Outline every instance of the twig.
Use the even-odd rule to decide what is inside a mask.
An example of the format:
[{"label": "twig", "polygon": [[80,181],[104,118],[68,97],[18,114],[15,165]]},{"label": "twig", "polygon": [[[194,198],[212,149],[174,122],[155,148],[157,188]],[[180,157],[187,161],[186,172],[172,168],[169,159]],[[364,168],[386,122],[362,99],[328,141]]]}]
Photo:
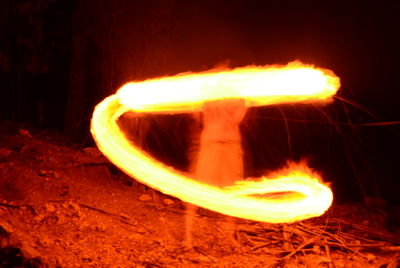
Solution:
[{"label": "twig", "polygon": [[347,247],[352,247],[369,248],[377,248],[390,246],[391,245],[380,243],[382,244],[377,243],[379,244],[346,244]]},{"label": "twig", "polygon": [[283,238],[283,245],[284,249],[288,250],[292,250],[293,248],[293,247],[290,242],[290,237],[286,231],[286,225],[284,225],[282,226]]},{"label": "twig", "polygon": [[22,206],[18,205],[13,205],[5,203],[0,203],[0,207],[1,206],[9,208],[19,208]]},{"label": "twig", "polygon": [[272,245],[278,244],[280,242],[270,242],[268,243],[262,244],[258,246],[251,248],[250,251],[255,251],[261,248],[262,248]]},{"label": "twig", "polygon": [[211,260],[215,262],[217,259],[214,257],[206,253],[201,247],[195,246],[192,248],[199,253],[207,257]]},{"label": "twig", "polygon": [[368,257],[361,253],[356,250],[353,249],[345,245],[333,242],[326,241],[328,242],[326,242],[328,245],[340,247],[345,249],[349,251],[355,253],[353,254],[357,254],[367,259],[368,259]]},{"label": "twig", "polygon": [[271,241],[271,239],[269,239],[261,237],[253,236],[249,236],[252,241],[261,242]]},{"label": "twig", "polygon": [[282,258],[282,259],[286,259],[290,257],[300,251],[305,247],[309,245],[314,242],[317,238],[318,237],[313,237],[307,240],[301,245],[290,253]]},{"label": "twig", "polygon": [[309,226],[308,227],[310,228],[318,231],[317,233],[313,232],[310,230],[306,229],[302,227],[297,227],[301,230],[307,233],[309,233],[313,235],[324,235],[328,236],[339,243],[344,245],[344,242],[336,236],[326,231],[316,228]]},{"label": "twig", "polygon": [[358,240],[363,240],[361,241],[372,243],[376,241],[377,240],[370,239],[363,237],[358,236],[353,234],[347,233],[341,233],[340,236],[344,238]]},{"label": "twig", "polygon": [[400,238],[394,236],[390,234],[385,233],[371,228],[366,226],[356,224],[347,222],[339,219],[331,219],[334,221],[340,223],[345,224],[355,229],[368,233],[370,236],[384,240],[400,245]]},{"label": "twig", "polygon": [[92,210],[105,214],[111,216],[116,217],[122,222],[129,225],[133,226],[137,226],[137,225],[131,222],[127,221],[125,216],[118,215],[101,209],[87,205],[79,203],[78,204],[79,206]]},{"label": "twig", "polygon": [[[18,205],[14,205],[5,203],[0,203],[0,206],[5,207],[9,209],[27,208],[34,214],[37,214],[33,207],[33,205],[29,204]],[[12,213],[11,210],[10,212]]]},{"label": "twig", "polygon": [[335,266],[331,257],[330,250],[329,246],[326,239],[323,241],[325,242],[324,245],[327,258],[328,262],[327,261],[328,267],[329,268],[334,268]]},{"label": "twig", "polygon": [[384,246],[380,248],[380,249],[388,251],[400,251],[400,246]]}]

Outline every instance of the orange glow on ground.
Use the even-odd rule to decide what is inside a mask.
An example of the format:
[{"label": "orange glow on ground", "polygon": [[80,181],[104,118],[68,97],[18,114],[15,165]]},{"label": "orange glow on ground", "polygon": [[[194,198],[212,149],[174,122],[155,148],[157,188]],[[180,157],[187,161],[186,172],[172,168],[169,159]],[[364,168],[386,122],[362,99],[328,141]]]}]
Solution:
[{"label": "orange glow on ground", "polygon": [[[294,166],[277,173],[271,178],[246,179],[223,189],[195,181],[187,174],[178,171],[161,163],[127,140],[117,123],[119,116],[128,111],[140,113],[175,113],[201,111],[204,102],[213,100],[238,98],[245,99],[247,106],[259,106],[282,103],[305,102],[325,102],[330,100],[340,86],[339,78],[330,71],[295,62],[284,66],[247,67],[228,70],[213,70],[202,73],[187,73],[174,76],[129,83],[125,85],[115,94],[108,97],[96,106],[91,123],[91,132],[100,150],[117,166],[130,176],[143,183],[166,194],[174,196],[186,202],[231,216],[260,221],[275,223],[292,222],[322,215],[331,205],[333,198],[331,190],[318,176],[303,165]],[[294,192],[299,194],[285,194],[273,195],[281,192]]]}]

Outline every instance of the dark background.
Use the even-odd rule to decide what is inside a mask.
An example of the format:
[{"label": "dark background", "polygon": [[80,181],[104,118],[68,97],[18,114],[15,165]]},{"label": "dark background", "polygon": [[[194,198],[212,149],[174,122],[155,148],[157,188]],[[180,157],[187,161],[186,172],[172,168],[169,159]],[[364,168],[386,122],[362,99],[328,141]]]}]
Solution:
[{"label": "dark background", "polygon": [[[98,1],[82,0],[56,0],[12,1],[0,0],[0,115],[2,119],[26,123],[37,128],[61,130],[73,140],[90,145],[89,122],[94,105],[126,82],[182,72],[206,70],[221,63],[233,67],[249,65],[285,64],[296,59],[332,70],[341,78],[342,86],[334,103],[327,106],[307,105],[279,105],[249,110],[242,127],[250,175],[263,170],[274,169],[284,164],[287,159],[299,160],[305,158],[332,183],[337,201],[358,201],[367,196],[382,197],[392,203],[399,203],[400,130],[398,106],[399,88],[399,8],[388,1],[349,1],[345,3],[325,1],[312,2],[266,1],[245,0],[235,1],[185,1],[177,0],[155,1],[107,0]],[[155,118],[148,140],[149,145],[165,160],[177,165],[184,161],[185,142],[179,142],[187,136],[177,131],[185,120],[164,119],[160,116]]]}]

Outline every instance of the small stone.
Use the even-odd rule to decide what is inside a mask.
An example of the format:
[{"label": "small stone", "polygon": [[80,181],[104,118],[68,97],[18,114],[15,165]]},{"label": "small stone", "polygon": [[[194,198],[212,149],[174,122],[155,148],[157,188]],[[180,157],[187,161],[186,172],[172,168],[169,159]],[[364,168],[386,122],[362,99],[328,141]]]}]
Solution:
[{"label": "small stone", "polygon": [[174,203],[174,201],[172,199],[166,198],[164,200],[163,198],[163,203],[168,206],[169,205],[175,204]]},{"label": "small stone", "polygon": [[19,129],[18,132],[21,136],[29,138],[33,138],[32,137],[28,130],[24,129]]},{"label": "small stone", "polygon": [[102,153],[97,149],[99,148],[93,147],[87,147],[83,149],[85,153],[86,153],[93,157],[97,157],[102,156]]},{"label": "small stone", "polygon": [[53,172],[54,178],[58,179],[62,176],[61,175],[59,172],[55,171]]},{"label": "small stone", "polygon": [[128,221],[132,221],[131,217],[128,215],[123,213],[119,215],[121,216],[120,217],[124,220]]},{"label": "small stone", "polygon": [[60,225],[65,223],[66,222],[66,218],[62,215],[55,216],[57,217],[57,224],[61,224]]},{"label": "small stone", "polygon": [[128,234],[127,239],[132,240],[137,240],[138,238],[138,237],[137,233],[134,233],[129,235]]},{"label": "small stone", "polygon": [[45,205],[45,209],[49,212],[51,213],[55,211],[56,210],[54,206],[54,205],[47,203]]},{"label": "small stone", "polygon": [[143,234],[147,233],[147,230],[144,228],[139,226],[139,228],[138,226],[135,230],[136,233]]},{"label": "small stone", "polygon": [[150,201],[152,200],[151,196],[147,194],[143,194],[139,197],[139,201],[145,202]]},{"label": "small stone", "polygon": [[100,223],[96,226],[95,227],[95,231],[101,232],[105,232],[106,230],[106,226],[104,224]]},{"label": "small stone", "polygon": [[314,250],[312,251],[316,254],[320,254],[321,252],[320,246],[316,245],[314,245],[312,250]]},{"label": "small stone", "polygon": [[367,253],[366,258],[367,256],[367,260],[369,263],[373,263],[376,259],[376,256],[370,253]]},{"label": "small stone", "polygon": [[12,233],[13,231],[13,229],[11,225],[5,222],[2,222],[0,226],[0,231],[2,228],[4,232],[8,233]]},{"label": "small stone", "polygon": [[69,206],[73,208],[75,211],[79,211],[80,213],[80,208],[79,204],[75,203],[77,202],[70,201],[69,204]]},{"label": "small stone", "polygon": [[319,256],[318,258],[321,263],[332,263],[332,259],[325,256]]},{"label": "small stone", "polygon": [[40,256],[40,254],[37,250],[27,243],[23,241],[21,241],[21,248],[20,246],[21,251],[26,258],[31,259],[35,258]]},{"label": "small stone", "polygon": [[199,255],[198,259],[200,263],[201,262],[210,262],[210,258],[206,256],[202,255]]},{"label": "small stone", "polygon": [[0,148],[0,157],[5,157],[9,156],[12,152],[13,151],[7,148]]},{"label": "small stone", "polygon": [[74,210],[76,214],[76,215],[79,219],[82,215],[81,209],[78,204],[74,203],[72,203],[71,206]]},{"label": "small stone", "polygon": [[34,217],[33,216],[33,220],[36,224],[37,223],[41,222],[44,218],[44,216],[40,214],[41,215],[38,215]]},{"label": "small stone", "polygon": [[39,171],[38,169],[38,175],[41,177],[45,177],[43,178],[47,179],[53,176],[53,171],[49,170],[40,169]]}]

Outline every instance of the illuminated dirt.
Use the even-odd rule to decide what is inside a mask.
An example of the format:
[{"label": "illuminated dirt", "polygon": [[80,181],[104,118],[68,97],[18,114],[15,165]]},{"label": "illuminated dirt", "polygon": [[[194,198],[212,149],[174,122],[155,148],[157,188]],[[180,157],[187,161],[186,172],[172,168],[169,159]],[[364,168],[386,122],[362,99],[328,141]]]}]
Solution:
[{"label": "illuminated dirt", "polygon": [[183,249],[184,206],[181,201],[153,191],[131,180],[106,161],[95,148],[79,148],[71,144],[57,133],[29,130],[20,130],[21,126],[2,123],[0,129],[0,243],[1,268],[10,260],[13,250],[21,250],[27,264],[29,258],[33,266],[66,267],[325,267],[332,264],[336,267],[396,267],[400,242],[396,236],[386,231],[386,215],[384,211],[357,205],[335,207],[322,217],[293,224],[278,224],[274,225],[244,220],[236,220],[235,231],[239,248],[233,248],[227,236],[230,231],[228,217],[201,209],[193,224],[193,249]]}]

